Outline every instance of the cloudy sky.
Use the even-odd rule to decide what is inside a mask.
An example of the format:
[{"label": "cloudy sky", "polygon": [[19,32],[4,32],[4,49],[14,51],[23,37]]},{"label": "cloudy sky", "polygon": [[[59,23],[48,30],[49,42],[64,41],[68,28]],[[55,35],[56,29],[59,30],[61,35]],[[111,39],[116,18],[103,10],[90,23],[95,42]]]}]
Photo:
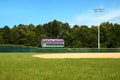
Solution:
[{"label": "cloudy sky", "polygon": [[[47,22],[52,21],[55,19],[56,19],[63,22],[68,22],[71,26],[76,24],[81,25],[87,25],[89,26],[94,25],[98,25],[102,22],[108,21],[111,22],[116,23],[120,23],[120,0],[0,0],[0,27],[2,27],[6,25],[10,26],[8,27],[13,27],[14,25],[23,24],[31,24],[31,23],[35,25],[47,23]],[[100,8],[104,9],[103,12],[96,12],[93,10],[98,8]]]}]

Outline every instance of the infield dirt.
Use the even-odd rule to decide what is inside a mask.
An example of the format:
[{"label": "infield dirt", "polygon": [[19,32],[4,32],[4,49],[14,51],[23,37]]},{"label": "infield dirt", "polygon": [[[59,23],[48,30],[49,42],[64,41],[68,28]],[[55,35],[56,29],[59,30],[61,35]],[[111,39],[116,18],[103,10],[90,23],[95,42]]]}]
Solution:
[{"label": "infield dirt", "polygon": [[33,55],[33,57],[42,58],[51,58],[49,59],[53,58],[57,58],[55,59],[62,58],[60,59],[65,58],[120,58],[120,53],[55,53],[53,54],[39,54]]}]

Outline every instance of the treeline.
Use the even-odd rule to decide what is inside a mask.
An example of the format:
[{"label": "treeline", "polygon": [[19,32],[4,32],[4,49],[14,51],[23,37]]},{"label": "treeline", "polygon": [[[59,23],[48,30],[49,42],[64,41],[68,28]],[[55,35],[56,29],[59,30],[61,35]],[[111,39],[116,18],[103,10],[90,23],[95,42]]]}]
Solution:
[{"label": "treeline", "polygon": [[[35,26],[36,25],[30,24],[28,25],[20,24],[11,28],[9,26],[5,26],[2,28],[0,28],[0,44],[6,44],[21,45],[30,46],[41,47],[41,39],[46,38],[63,38],[65,41],[65,47],[74,48],[97,48],[98,44],[98,28],[97,26],[93,26],[89,27],[85,25],[79,26],[80,25],[75,25],[72,27],[67,23],[63,23],[59,21],[55,20],[48,23],[41,25],[40,24]],[[120,25],[118,24],[114,24],[107,22],[100,24],[100,37],[101,47],[104,48],[120,48]]]}]

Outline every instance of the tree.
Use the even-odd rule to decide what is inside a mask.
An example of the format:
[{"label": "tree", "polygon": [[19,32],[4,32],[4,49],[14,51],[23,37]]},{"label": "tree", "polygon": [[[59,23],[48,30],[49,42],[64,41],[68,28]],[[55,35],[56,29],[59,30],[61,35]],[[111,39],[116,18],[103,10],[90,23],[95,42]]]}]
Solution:
[{"label": "tree", "polygon": [[43,25],[49,39],[50,38],[58,38],[59,33],[60,35],[61,29],[61,22],[60,22],[56,20],[52,21],[54,22],[48,22],[50,23],[46,24]]},{"label": "tree", "polygon": [[[89,27],[85,25],[79,26],[80,25],[75,25],[72,27],[67,23],[63,23],[59,21],[55,20],[52,21],[45,24],[41,25],[40,24],[36,26],[32,24],[27,25],[21,24],[20,23],[17,27],[16,25],[12,28],[7,27],[9,26],[5,26],[2,28],[0,28],[0,44],[14,44],[19,45],[32,46],[36,46],[41,47],[41,39],[46,38],[63,38],[65,41],[65,47],[70,48],[97,48],[98,44],[98,26],[93,26]],[[105,22],[100,24],[100,38],[101,48],[120,48],[120,25],[118,24],[114,24],[107,22]]]},{"label": "tree", "polygon": [[111,25],[110,34],[111,35],[109,40],[111,41],[109,41],[112,46],[109,47],[115,48],[119,48],[120,46],[120,25],[116,24],[115,23],[112,27]]},{"label": "tree", "polygon": [[37,46],[36,37],[35,30],[35,26],[32,24],[30,24],[26,26],[26,28],[25,39],[27,39],[25,44],[23,45],[32,46]]},{"label": "tree", "polygon": [[25,45],[27,42],[26,34],[27,32],[27,25],[21,24],[19,24],[18,27],[18,32],[19,36],[18,41],[19,41],[19,45]]},{"label": "tree", "polygon": [[89,34],[90,40],[89,38],[90,41],[89,42],[90,48],[97,48],[98,46],[98,27],[97,26],[92,26],[90,29],[90,33]]},{"label": "tree", "polygon": [[11,30],[11,43],[13,44],[17,44],[18,45],[19,44],[20,36],[18,29],[19,28],[15,25]]},{"label": "tree", "polygon": [[120,33],[120,25],[116,24],[113,24],[108,22],[104,23],[106,22],[102,23],[100,26],[101,32],[101,47],[104,48],[116,48],[120,47],[119,43],[120,45],[120,35],[119,37]]},{"label": "tree", "polygon": [[4,26],[3,30],[2,33],[3,31],[2,35],[4,42],[4,44],[10,44],[11,32],[10,28],[8,26]]},{"label": "tree", "polygon": [[82,46],[81,38],[79,37],[81,37],[80,34],[80,26],[78,25],[74,25],[72,29],[72,34],[71,32],[72,40],[72,46],[70,47],[77,48],[81,48]]},{"label": "tree", "polygon": [[90,41],[89,36],[89,30],[88,26],[84,25],[83,25],[79,27],[81,28],[80,29],[79,36],[82,43],[82,47],[87,48],[88,48],[90,43],[89,39]]},{"label": "tree", "polygon": [[3,28],[0,28],[0,44],[4,44],[3,33]]},{"label": "tree", "polygon": [[62,27],[61,30],[60,35],[59,33],[59,38],[63,38],[65,41],[65,47],[71,47],[72,45],[71,46],[72,40],[71,29],[68,23],[64,23],[60,26]]}]

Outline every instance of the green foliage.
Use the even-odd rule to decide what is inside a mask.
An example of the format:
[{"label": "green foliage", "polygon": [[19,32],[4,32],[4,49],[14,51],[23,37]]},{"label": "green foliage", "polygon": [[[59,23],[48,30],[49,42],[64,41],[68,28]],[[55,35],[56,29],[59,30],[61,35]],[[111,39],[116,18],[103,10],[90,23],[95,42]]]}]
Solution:
[{"label": "green foliage", "polygon": [[120,59],[42,59],[34,58],[31,56],[35,54],[29,53],[0,53],[0,80],[119,80],[120,78]]},{"label": "green foliage", "polygon": [[[85,25],[79,26],[80,25],[75,25],[72,27],[67,23],[63,23],[59,21],[55,20],[50,22],[49,22],[45,24],[41,25],[40,24],[35,26],[36,25],[30,24],[29,25],[19,24],[17,27],[16,25],[12,28],[7,27],[9,26],[5,26],[2,28],[0,28],[0,44],[11,44],[20,45],[31,46],[40,47],[41,45],[41,39],[46,38],[63,38],[65,41],[65,47],[70,48],[97,48],[98,44],[98,26],[93,26],[89,27]],[[105,22],[100,24],[100,38],[101,48],[120,48],[120,25],[118,24],[114,24],[107,22]]]},{"label": "green foliage", "polygon": [[120,35],[119,37],[120,33],[120,25],[118,24],[107,23],[109,22],[105,23],[103,23],[100,25],[100,29],[101,37],[100,35],[101,39],[101,47],[106,48],[120,48]]},{"label": "green foliage", "polygon": [[9,44],[10,43],[11,31],[9,27],[7,26],[5,26],[2,31],[3,34],[2,35],[4,42],[4,44]]}]

